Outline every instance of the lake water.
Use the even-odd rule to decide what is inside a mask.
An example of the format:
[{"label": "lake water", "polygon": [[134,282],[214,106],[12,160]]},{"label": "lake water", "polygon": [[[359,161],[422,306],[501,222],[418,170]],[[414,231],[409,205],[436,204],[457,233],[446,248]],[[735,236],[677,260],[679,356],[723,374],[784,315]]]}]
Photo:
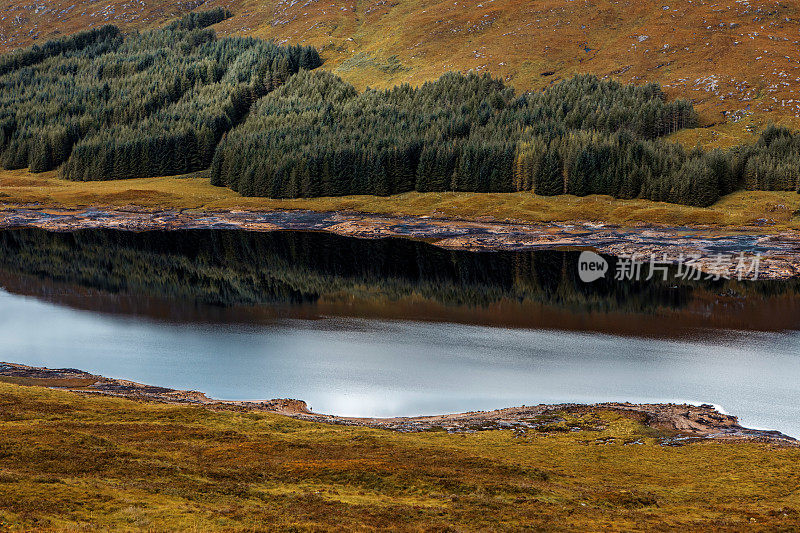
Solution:
[{"label": "lake water", "polygon": [[444,251],[423,243],[396,240],[366,241],[320,234],[207,231],[138,234],[98,230],[66,234],[19,229],[0,234],[0,360],[47,367],[73,367],[100,374],[181,389],[195,389],[221,399],[300,398],[315,411],[346,415],[380,416],[430,414],[543,403],[620,401],[713,403],[738,416],[744,426],[775,429],[800,437],[797,402],[800,395],[800,301],[795,283],[684,282],[680,283],[582,282],[576,276],[576,252],[473,253]]}]

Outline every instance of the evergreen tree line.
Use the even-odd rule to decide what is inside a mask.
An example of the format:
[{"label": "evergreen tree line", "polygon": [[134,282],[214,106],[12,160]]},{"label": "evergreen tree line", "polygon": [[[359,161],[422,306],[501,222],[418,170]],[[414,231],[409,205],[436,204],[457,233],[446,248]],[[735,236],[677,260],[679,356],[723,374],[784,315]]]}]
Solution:
[{"label": "evergreen tree line", "polygon": [[744,187],[749,190],[797,190],[800,186],[800,136],[783,127],[772,125],[764,131],[755,145],[739,147],[736,152],[739,169],[743,176]]},{"label": "evergreen tree line", "polygon": [[729,153],[718,150],[706,153],[699,149],[687,151],[675,143],[646,141],[623,131],[610,134],[593,131],[577,130],[560,137],[536,136],[519,144],[514,169],[514,190],[531,190],[540,195],[572,194],[578,196],[593,194],[603,194],[625,199],[641,198],[700,206],[712,205],[722,195],[738,190],[738,181],[731,169],[732,161]]},{"label": "evergreen tree line", "polygon": [[368,90],[361,95],[341,79],[327,72],[303,72],[292,78],[287,84],[258,102],[244,123],[227,134],[216,150],[211,169],[212,182],[250,196],[303,197],[367,194],[388,195],[410,191],[456,191],[489,192],[533,191],[543,195],[574,194],[605,194],[620,198],[641,198],[707,207],[739,187],[797,189],[800,138],[785,130],[768,129],[756,146],[726,151],[689,150],[660,138],[684,127],[697,127],[697,115],[690,103],[682,100],[667,102],[658,85],[628,86],[586,75],[566,80],[542,92],[517,95],[491,76],[448,74],[417,89],[405,85],[384,91]]},{"label": "evergreen tree line", "polygon": [[[230,16],[228,11],[220,9],[191,14],[161,29],[122,36],[117,28],[109,26],[41,47],[51,52],[36,55],[37,60],[18,61],[0,79],[0,163],[5,168],[30,168],[34,173],[62,166],[63,175],[70,179],[112,179],[183,173],[209,167],[218,139],[244,117],[251,103],[287,80],[301,68],[315,68],[322,62],[313,47],[286,47],[253,38],[218,38],[207,26]],[[32,54],[33,47],[17,55]]]},{"label": "evergreen tree line", "polygon": [[166,29],[171,31],[180,30],[193,30],[205,28],[223,21],[233,16],[232,12],[227,9],[220,7],[209,10],[200,12],[193,12],[188,14],[183,17],[176,20],[166,26]]},{"label": "evergreen tree line", "polygon": [[38,63],[49,57],[77,52],[91,46],[95,46],[101,43],[108,45],[117,42],[120,37],[119,29],[112,25],[106,25],[99,28],[81,32],[64,38],[48,41],[42,45],[35,44],[30,47],[13,51],[0,57],[0,75],[28,66]]},{"label": "evergreen tree line", "polygon": [[511,89],[489,76],[450,74],[416,89],[405,85],[385,91],[356,92],[349,84],[327,72],[303,72],[292,78],[286,85],[258,102],[244,123],[226,135],[216,152],[212,166],[212,183],[231,187],[243,194],[277,197],[301,197],[356,194],[388,195],[409,191],[454,191],[503,192],[534,190],[542,194],[584,194],[598,193],[681,201],[691,196],[663,183],[663,175],[674,176],[690,156],[674,145],[659,142],[657,138],[683,127],[696,125],[697,115],[685,101],[667,102],[657,85],[631,86],[602,81],[593,76],[577,76],[540,93],[531,93],[516,97]]}]

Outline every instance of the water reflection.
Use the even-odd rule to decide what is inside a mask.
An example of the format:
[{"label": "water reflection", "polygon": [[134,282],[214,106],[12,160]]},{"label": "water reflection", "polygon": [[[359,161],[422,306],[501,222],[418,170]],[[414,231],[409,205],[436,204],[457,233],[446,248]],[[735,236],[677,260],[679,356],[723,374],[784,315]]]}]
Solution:
[{"label": "water reflection", "polygon": [[[338,316],[456,322],[499,326],[598,331],[621,334],[681,337],[712,328],[774,331],[800,328],[800,301],[797,282],[670,281],[615,281],[612,275],[587,285],[577,275],[577,252],[561,251],[503,252],[447,251],[425,243],[398,239],[364,240],[310,232],[261,233],[224,230],[205,230],[137,233],[109,230],[87,230],[71,233],[50,233],[36,229],[0,231],[0,285],[12,292],[31,295],[79,308],[187,322],[263,323],[278,318],[311,318]],[[610,258],[612,274],[616,263]]]},{"label": "water reflection", "polygon": [[82,368],[96,373],[178,388],[201,390],[214,397],[227,399],[304,398],[316,412],[368,416],[414,415],[489,409],[521,404],[616,401],[648,402],[691,401],[717,404],[740,417],[745,426],[775,429],[800,437],[796,405],[800,358],[800,333],[728,333],[709,342],[698,339],[673,340],[545,330],[491,328],[483,326],[337,318],[314,320],[283,319],[264,324],[172,323],[76,310],[0,291],[0,359],[38,366]]}]

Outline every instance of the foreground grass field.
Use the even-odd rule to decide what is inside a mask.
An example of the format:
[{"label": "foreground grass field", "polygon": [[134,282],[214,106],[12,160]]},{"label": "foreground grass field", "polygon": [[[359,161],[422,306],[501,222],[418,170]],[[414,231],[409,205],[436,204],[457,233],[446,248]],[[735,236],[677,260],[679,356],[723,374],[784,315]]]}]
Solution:
[{"label": "foreground grass field", "polygon": [[606,223],[626,225],[644,224],[691,225],[709,225],[725,227],[757,227],[771,232],[788,229],[800,230],[800,194],[792,192],[743,191],[729,195],[710,208],[700,208],[641,200],[619,200],[606,196],[577,197],[573,196],[542,197],[529,193],[409,193],[388,197],[362,196],[282,200],[243,197],[230,189],[211,186],[206,177],[151,178],[97,182],[76,182],[58,179],[55,172],[32,174],[24,170],[2,170],[0,174],[0,204],[37,204],[50,207],[120,207],[135,206],[152,209],[262,210],[277,209],[304,209],[325,211],[348,210],[370,213],[400,215],[443,216],[471,219],[483,217],[528,222],[600,221]]},{"label": "foreground grass field", "polygon": [[757,444],[703,442],[679,447],[659,445],[659,434],[628,418],[603,411],[564,421],[563,431],[533,434],[493,431],[452,435],[442,432],[399,434],[386,431],[316,424],[264,413],[211,411],[206,409],[152,404],[0,383],[0,526],[15,529],[213,530],[316,529],[434,529],[521,528],[574,530],[733,529],[787,530],[800,525],[799,449]]}]

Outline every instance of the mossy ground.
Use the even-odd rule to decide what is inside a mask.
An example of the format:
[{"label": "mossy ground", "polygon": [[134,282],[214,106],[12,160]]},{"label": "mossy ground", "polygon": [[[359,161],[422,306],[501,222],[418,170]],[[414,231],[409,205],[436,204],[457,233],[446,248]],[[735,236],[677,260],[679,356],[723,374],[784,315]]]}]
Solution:
[{"label": "mossy ground", "polygon": [[75,182],[58,179],[55,172],[32,174],[24,170],[0,171],[0,204],[24,204],[35,203],[52,207],[84,207],[88,206],[113,207],[136,206],[155,209],[185,208],[190,209],[231,210],[305,209],[326,211],[349,210],[375,214],[445,216],[470,219],[485,217],[530,222],[598,221],[624,225],[648,224],[685,225],[708,225],[724,227],[752,226],[768,231],[800,228],[800,194],[792,192],[741,191],[727,196],[708,209],[642,200],[619,200],[606,196],[575,197],[571,196],[543,197],[528,193],[409,193],[389,197],[357,196],[283,200],[242,197],[229,189],[211,186],[207,177],[183,177],[150,178],[99,182]]},{"label": "mossy ground", "polygon": [[704,442],[679,447],[661,446],[658,433],[631,419],[601,411],[576,418],[565,414],[565,430],[520,435],[510,431],[488,431],[466,434],[431,432],[412,434],[304,422],[268,413],[216,411],[200,408],[156,404],[0,383],[0,525],[20,529],[209,530],[330,529],[425,529],[536,528],[584,530],[723,529],[762,528],[772,530],[800,526],[797,464],[800,450],[763,444]]}]

